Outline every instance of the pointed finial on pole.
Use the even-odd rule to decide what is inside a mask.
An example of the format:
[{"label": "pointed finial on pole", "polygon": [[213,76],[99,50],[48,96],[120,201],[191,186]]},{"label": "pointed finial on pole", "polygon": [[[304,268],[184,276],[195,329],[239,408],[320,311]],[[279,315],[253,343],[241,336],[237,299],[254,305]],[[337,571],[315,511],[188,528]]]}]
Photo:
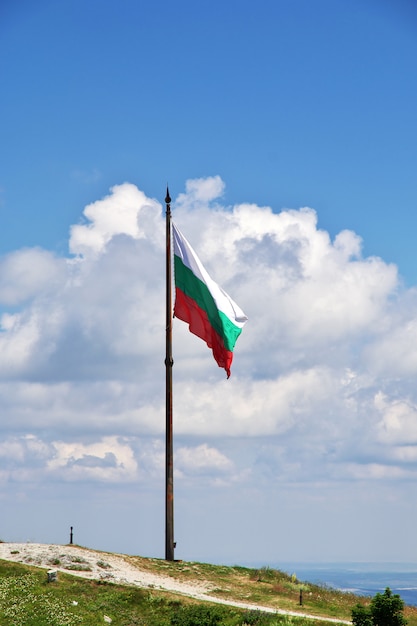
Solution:
[{"label": "pointed finial on pole", "polygon": [[168,183],[167,186],[166,196],[165,200],[166,204],[170,204],[171,200],[171,198],[169,192]]}]

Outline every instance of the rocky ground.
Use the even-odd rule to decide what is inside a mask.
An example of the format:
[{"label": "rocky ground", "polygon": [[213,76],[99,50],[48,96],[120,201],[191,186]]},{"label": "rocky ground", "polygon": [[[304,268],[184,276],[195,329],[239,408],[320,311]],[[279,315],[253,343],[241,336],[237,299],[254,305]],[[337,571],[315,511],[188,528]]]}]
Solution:
[{"label": "rocky ground", "polygon": [[135,567],[122,555],[105,553],[69,545],[51,545],[31,543],[0,543],[0,558],[52,570],[61,571],[90,579],[100,579],[116,583],[134,585],[142,587],[158,588],[188,595],[194,597],[199,597],[206,594],[209,590],[207,586],[196,583],[188,584],[174,579],[146,572]]}]

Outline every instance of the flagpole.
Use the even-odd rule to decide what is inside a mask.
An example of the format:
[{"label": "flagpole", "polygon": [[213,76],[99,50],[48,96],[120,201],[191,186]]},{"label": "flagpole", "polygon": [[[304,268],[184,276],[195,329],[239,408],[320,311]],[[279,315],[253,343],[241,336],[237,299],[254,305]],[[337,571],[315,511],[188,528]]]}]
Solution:
[{"label": "flagpole", "polygon": [[171,210],[170,206],[171,200],[167,185],[167,191],[165,200],[166,206],[166,356],[165,360],[166,372],[166,480],[165,484],[166,488],[165,511],[165,559],[168,561],[174,561],[174,508],[173,485],[173,435],[172,422],[173,410],[172,377],[173,360],[172,353],[172,280],[171,257]]}]

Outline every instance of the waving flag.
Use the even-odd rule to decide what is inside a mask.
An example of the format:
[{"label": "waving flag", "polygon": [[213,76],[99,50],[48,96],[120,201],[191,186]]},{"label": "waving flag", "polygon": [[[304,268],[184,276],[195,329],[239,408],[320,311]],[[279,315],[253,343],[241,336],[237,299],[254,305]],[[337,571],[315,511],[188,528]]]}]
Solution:
[{"label": "waving flag", "polygon": [[235,343],[242,330],[247,318],[241,309],[230,297],[209,275],[189,243],[176,226],[172,223],[174,243],[174,270],[176,298],[175,297],[174,315],[189,325],[189,331],[205,341],[208,347],[212,349],[213,355],[219,367],[224,368],[229,379]]}]

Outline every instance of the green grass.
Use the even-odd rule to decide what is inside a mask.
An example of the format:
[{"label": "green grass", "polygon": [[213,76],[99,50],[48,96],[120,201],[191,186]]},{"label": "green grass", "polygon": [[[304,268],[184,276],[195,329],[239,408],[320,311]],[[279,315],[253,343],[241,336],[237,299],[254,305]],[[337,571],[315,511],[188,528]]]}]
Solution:
[{"label": "green grass", "polygon": [[[30,566],[0,560],[0,626],[71,626],[75,625],[96,626],[106,623],[104,616],[111,618],[113,626],[212,626],[216,624],[226,626],[256,625],[261,626],[310,626],[327,623],[308,619],[260,613],[204,602],[200,602],[168,592],[119,585],[102,581],[89,581],[72,575],[59,572],[57,582],[47,583],[46,570]],[[234,600],[317,615],[350,620],[352,607],[360,600],[357,596],[298,581],[295,575],[290,576],[280,571],[267,568],[255,569],[236,567],[215,566],[207,564],[179,562],[169,563],[162,560],[125,556],[126,560],[148,571],[174,577],[185,582],[205,582],[211,586],[210,595],[229,600]],[[417,626],[417,609],[407,607],[405,614],[409,626]],[[303,591],[303,607],[299,606],[300,587]],[[103,552],[102,568],[108,566]]]}]

